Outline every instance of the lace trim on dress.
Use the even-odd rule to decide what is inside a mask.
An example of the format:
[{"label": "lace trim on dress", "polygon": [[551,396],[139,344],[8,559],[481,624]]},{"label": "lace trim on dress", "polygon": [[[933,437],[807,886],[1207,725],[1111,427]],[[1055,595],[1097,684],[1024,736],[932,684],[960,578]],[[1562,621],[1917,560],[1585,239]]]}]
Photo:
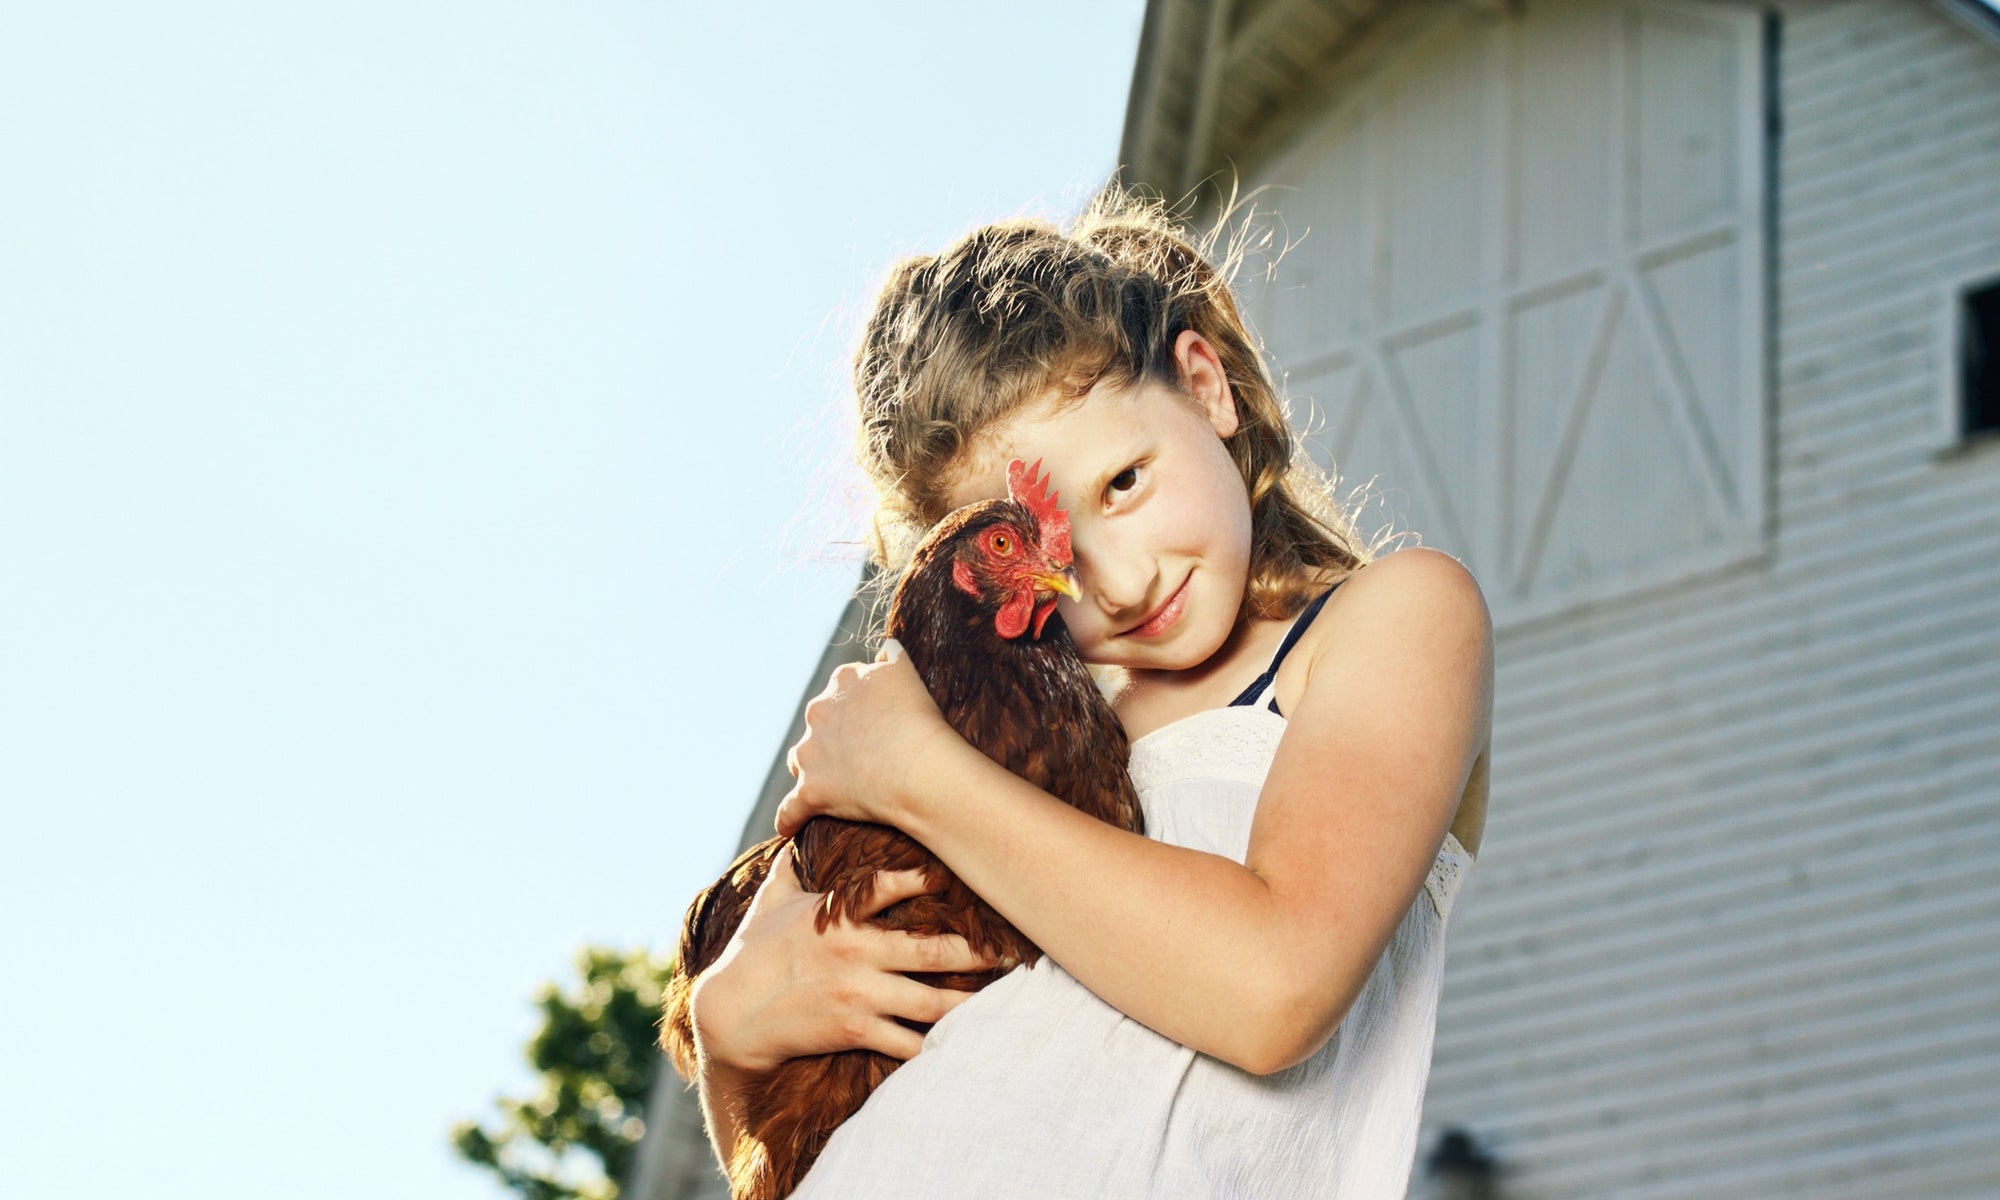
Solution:
[{"label": "lace trim on dress", "polygon": [[1447,919],[1456,896],[1475,862],[1474,858],[1451,832],[1447,832],[1439,853],[1426,877],[1424,886],[1441,921]]},{"label": "lace trim on dress", "polygon": [[1148,733],[1132,743],[1128,770],[1140,793],[1185,779],[1216,779],[1244,782],[1260,788],[1267,775],[1276,745],[1288,724],[1282,716],[1255,707],[1226,707],[1199,711]]}]

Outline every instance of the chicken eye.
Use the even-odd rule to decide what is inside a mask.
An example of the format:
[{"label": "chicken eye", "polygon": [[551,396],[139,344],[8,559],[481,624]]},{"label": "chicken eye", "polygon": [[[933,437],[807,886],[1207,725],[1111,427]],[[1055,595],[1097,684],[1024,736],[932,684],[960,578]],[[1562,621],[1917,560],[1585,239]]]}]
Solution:
[{"label": "chicken eye", "polygon": [[1014,548],[1012,539],[1005,532],[997,532],[992,535],[990,544],[995,553],[1003,555],[1011,554]]}]

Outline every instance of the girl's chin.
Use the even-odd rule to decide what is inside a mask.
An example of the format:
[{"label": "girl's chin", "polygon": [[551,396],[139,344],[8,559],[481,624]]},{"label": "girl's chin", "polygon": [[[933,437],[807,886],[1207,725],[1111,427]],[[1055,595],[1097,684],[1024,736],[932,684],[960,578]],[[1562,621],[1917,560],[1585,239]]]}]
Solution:
[{"label": "girl's chin", "polygon": [[1204,637],[1195,629],[1183,628],[1173,631],[1173,636],[1155,645],[1146,646],[1114,645],[1083,652],[1084,659],[1091,667],[1114,668],[1134,673],[1177,672],[1199,667],[1211,660],[1226,644],[1230,630],[1225,629],[1210,637]]}]

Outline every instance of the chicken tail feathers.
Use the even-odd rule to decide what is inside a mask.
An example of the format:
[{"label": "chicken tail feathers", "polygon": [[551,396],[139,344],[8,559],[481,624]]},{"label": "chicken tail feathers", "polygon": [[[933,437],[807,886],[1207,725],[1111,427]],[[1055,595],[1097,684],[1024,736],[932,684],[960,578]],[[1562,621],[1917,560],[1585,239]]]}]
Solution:
[{"label": "chicken tail feathers", "polygon": [[745,1134],[740,1134],[730,1158],[728,1172],[731,1200],[779,1200],[788,1193],[779,1189],[769,1150],[765,1144]]}]

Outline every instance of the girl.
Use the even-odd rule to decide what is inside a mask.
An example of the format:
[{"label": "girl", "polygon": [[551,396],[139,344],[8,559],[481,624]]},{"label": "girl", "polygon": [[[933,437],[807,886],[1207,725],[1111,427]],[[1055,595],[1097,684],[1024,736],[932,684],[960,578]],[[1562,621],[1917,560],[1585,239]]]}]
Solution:
[{"label": "girl", "polygon": [[[1003,494],[1006,462],[1041,459],[1069,513],[1081,598],[1059,608],[1086,661],[1123,670],[1114,705],[1127,729],[1150,836],[1135,836],[1084,817],[978,754],[946,725],[893,643],[873,666],[841,668],[808,712],[777,826],[788,833],[816,814],[893,824],[918,838],[1049,955],[970,998],[921,986],[902,972],[984,967],[963,944],[847,926],[814,933],[811,897],[778,868],[693,998],[711,1137],[730,1144],[741,1074],[797,1055],[866,1046],[909,1060],[832,1139],[798,1196],[1403,1196],[1435,1029],[1444,918],[1484,826],[1492,677],[1490,623],[1477,584],[1452,557],[1417,548],[1371,560],[1343,516],[1314,517],[1317,480],[1299,465],[1282,404],[1223,278],[1156,208],[1112,190],[1066,231],[1023,220],[981,228],[941,254],[904,261],[885,284],[856,359],[863,464],[881,495],[877,552],[892,569],[920,532],[955,506]],[[921,879],[882,877],[882,906],[921,890]],[[938,1022],[923,1039],[898,1021]]]}]

